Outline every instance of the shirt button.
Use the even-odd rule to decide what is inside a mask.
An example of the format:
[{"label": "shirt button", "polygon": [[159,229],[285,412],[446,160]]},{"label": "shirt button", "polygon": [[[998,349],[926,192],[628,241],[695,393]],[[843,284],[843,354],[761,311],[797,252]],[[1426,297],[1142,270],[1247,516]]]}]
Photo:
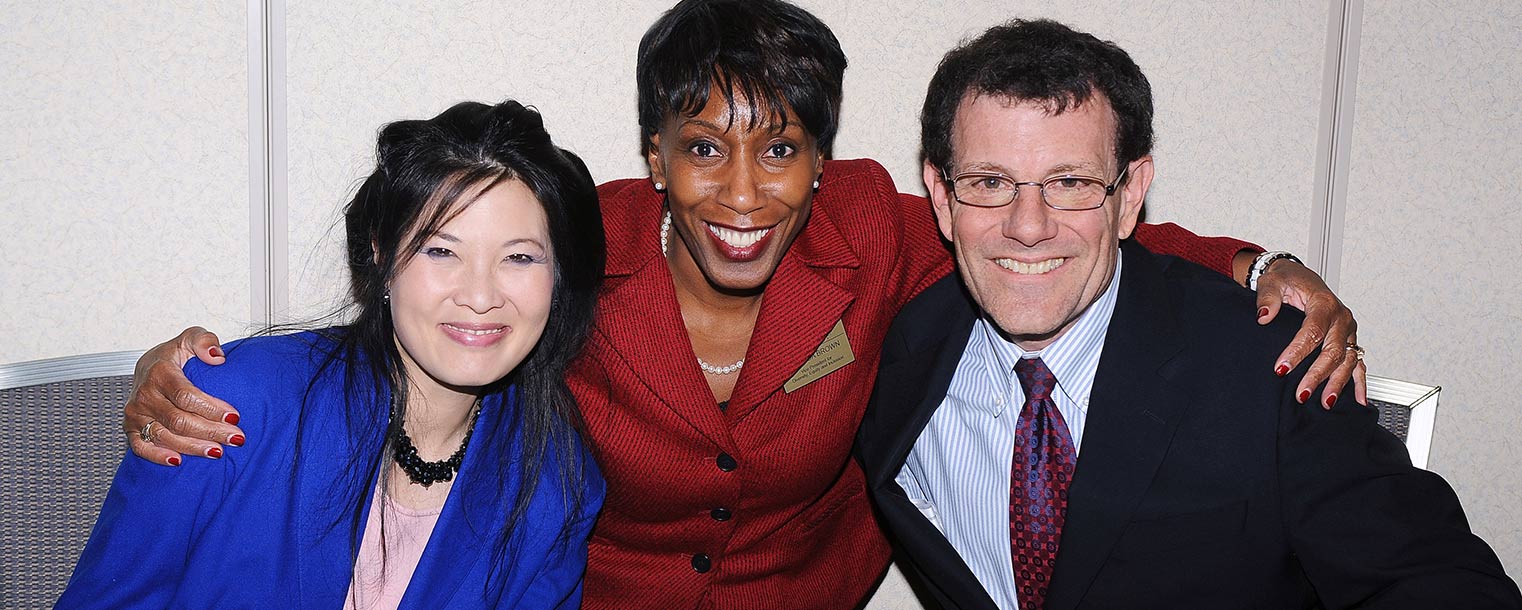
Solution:
[{"label": "shirt button", "polygon": [[711,560],[708,555],[701,553],[692,556],[691,564],[694,570],[698,573],[707,573],[711,568]]},{"label": "shirt button", "polygon": [[737,462],[733,457],[726,453],[720,453],[716,459],[716,464],[721,471],[730,472],[737,468]]},{"label": "shirt button", "polygon": [[710,515],[715,521],[719,521],[721,522],[730,520],[732,518],[732,514],[730,510],[722,507],[711,509]]}]

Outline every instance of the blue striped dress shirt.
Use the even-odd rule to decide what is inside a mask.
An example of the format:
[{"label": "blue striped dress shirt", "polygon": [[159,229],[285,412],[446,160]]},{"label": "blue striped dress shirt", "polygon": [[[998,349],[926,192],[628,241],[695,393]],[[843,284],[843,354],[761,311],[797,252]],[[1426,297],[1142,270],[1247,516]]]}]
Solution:
[{"label": "blue striped dress shirt", "polygon": [[977,321],[945,397],[918,438],[896,480],[919,510],[942,532],[1001,610],[1019,610],[1013,573],[1009,514],[1012,458],[1017,420],[1025,399],[1013,367],[1017,358],[1041,358],[1056,378],[1058,390],[1052,397],[1068,427],[1076,450],[1080,451],[1091,389],[1116,300],[1121,269],[1117,251],[1116,270],[1107,288],[1067,331],[1040,352],[1027,352],[1004,338],[986,314]]}]

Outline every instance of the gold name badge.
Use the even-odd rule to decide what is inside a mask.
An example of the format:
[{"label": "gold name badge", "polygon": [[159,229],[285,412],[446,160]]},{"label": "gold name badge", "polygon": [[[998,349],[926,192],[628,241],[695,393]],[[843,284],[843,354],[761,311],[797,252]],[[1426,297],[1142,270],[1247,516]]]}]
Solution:
[{"label": "gold name badge", "polygon": [[784,392],[790,393],[835,371],[854,361],[854,355],[842,321],[838,321],[812,355],[803,365],[784,385]]}]

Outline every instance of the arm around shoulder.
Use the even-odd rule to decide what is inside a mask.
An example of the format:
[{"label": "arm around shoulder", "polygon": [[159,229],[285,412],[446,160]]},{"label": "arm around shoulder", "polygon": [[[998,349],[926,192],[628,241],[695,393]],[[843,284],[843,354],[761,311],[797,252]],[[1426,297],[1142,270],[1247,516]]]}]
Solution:
[{"label": "arm around shoulder", "polygon": [[1439,475],[1411,466],[1403,444],[1377,425],[1375,413],[1344,398],[1328,410],[1303,408],[1290,396],[1303,366],[1285,383],[1280,432],[1280,476],[1286,523],[1292,546],[1327,607],[1410,608],[1522,608],[1517,586],[1508,578],[1493,550],[1470,530],[1455,492]]},{"label": "arm around shoulder", "polygon": [[928,200],[920,196],[898,193],[904,236],[903,255],[899,257],[901,285],[904,289],[901,294],[901,302],[905,303],[948,274],[955,271],[951,253],[943,242]]},{"label": "arm around shoulder", "polygon": [[1139,223],[1135,231],[1134,238],[1149,250],[1155,253],[1176,256],[1196,263],[1222,274],[1235,279],[1237,256],[1242,251],[1261,252],[1262,248],[1252,243],[1229,237],[1202,237],[1174,223],[1153,224]]}]

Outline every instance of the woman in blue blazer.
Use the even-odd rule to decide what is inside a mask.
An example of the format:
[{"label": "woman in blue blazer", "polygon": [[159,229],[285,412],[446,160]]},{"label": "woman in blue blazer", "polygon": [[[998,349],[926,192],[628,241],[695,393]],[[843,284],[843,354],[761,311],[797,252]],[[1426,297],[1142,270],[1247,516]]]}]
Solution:
[{"label": "woman in blue blazer", "polygon": [[[129,455],[117,472],[94,531],[58,607],[289,608],[574,608],[579,605],[587,537],[603,498],[604,484],[580,436],[580,421],[563,372],[584,341],[603,269],[604,247],[594,184],[579,158],[553,145],[537,113],[511,101],[494,106],[464,102],[429,120],[393,122],[380,132],[376,168],[344,211],[352,286],[348,326],[246,339],[230,347],[223,367],[193,363],[185,370],[197,384],[237,401],[251,442],[242,451],[169,469]],[[152,424],[138,432],[147,439],[158,433]]]}]

